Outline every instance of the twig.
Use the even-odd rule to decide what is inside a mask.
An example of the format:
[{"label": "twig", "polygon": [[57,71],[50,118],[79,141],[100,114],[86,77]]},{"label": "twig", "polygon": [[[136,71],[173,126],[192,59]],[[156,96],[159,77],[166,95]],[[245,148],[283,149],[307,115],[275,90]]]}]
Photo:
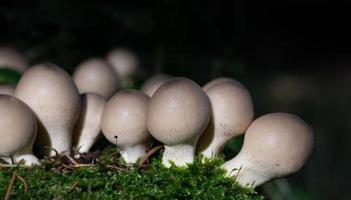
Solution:
[{"label": "twig", "polygon": [[18,175],[17,174],[17,178],[23,183],[24,188],[24,192],[27,193],[29,192],[29,187],[25,179],[22,177]]},{"label": "twig", "polygon": [[50,150],[50,151],[54,151],[55,153],[55,158],[59,158],[60,156],[60,155],[57,150],[48,146],[44,146],[44,148]]},{"label": "twig", "polygon": [[4,200],[9,200],[11,195],[12,189],[15,182],[16,176],[16,172],[13,172],[13,174],[11,178],[5,194]]},{"label": "twig", "polygon": [[119,170],[126,172],[127,172],[129,171],[125,169],[120,167],[108,165],[108,166],[105,167]]},{"label": "twig", "polygon": [[93,167],[96,165],[92,164],[76,164],[72,166],[75,168],[86,167]]},{"label": "twig", "polygon": [[237,174],[235,176],[234,180],[236,181],[242,168],[242,164],[238,170]]},{"label": "twig", "polygon": [[79,164],[70,156],[68,155],[64,155],[75,165]]},{"label": "twig", "polygon": [[16,163],[14,158],[13,155],[8,156],[10,157],[11,163],[11,164],[16,165],[18,163]]},{"label": "twig", "polygon": [[62,163],[62,166],[71,170],[75,169],[72,167],[73,166],[68,165]]},{"label": "twig", "polygon": [[162,145],[158,145],[160,146],[157,146],[148,151],[146,155],[139,161],[138,166],[138,167],[142,167],[140,166],[150,157],[164,146]]},{"label": "twig", "polygon": [[73,185],[69,188],[68,193],[72,192],[76,187],[79,183],[77,180]]}]

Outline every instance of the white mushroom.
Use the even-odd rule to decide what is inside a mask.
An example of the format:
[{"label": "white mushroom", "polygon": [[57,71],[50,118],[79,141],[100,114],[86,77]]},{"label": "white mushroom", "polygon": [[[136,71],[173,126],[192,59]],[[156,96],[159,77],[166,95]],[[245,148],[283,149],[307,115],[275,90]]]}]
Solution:
[{"label": "white mushroom", "polygon": [[37,131],[37,120],[31,109],[25,104],[21,101],[12,96],[0,94],[0,99],[0,142],[0,159],[12,164],[11,156],[15,162],[16,163],[20,163],[24,161],[23,165],[39,165],[40,163],[38,159],[33,155],[32,151],[32,147],[36,137]]},{"label": "white mushroom", "polygon": [[101,131],[101,118],[102,114],[106,101],[103,97],[97,94],[93,93],[83,93],[81,97],[82,104],[79,118],[74,130],[73,135],[73,144],[77,149],[78,153],[84,153],[89,151],[96,141]]},{"label": "white mushroom", "polygon": [[241,83],[234,79],[227,77],[220,77],[215,79],[214,79],[203,86],[203,90],[206,91],[212,87],[218,85],[218,84],[227,83],[232,83],[237,85],[241,85]]},{"label": "white mushroom", "polygon": [[28,66],[27,62],[25,57],[19,53],[14,49],[7,47],[0,47],[0,68],[5,67],[20,72],[24,72]]},{"label": "white mushroom", "polygon": [[169,75],[163,74],[158,74],[153,76],[146,81],[141,88],[141,92],[142,91],[146,94],[151,97],[162,84],[171,78]]},{"label": "white mushroom", "polygon": [[278,178],[298,171],[306,162],[313,148],[313,130],[301,119],[294,115],[286,113],[272,113],[263,116],[257,119],[251,124],[246,133],[242,149],[236,157],[224,164],[224,167],[227,171],[229,176],[234,176],[240,185],[256,187],[274,178]]},{"label": "white mushroom", "polygon": [[75,124],[78,118],[80,107],[80,97],[77,89],[71,77],[62,69],[52,64],[40,64],[29,68],[23,75],[18,84],[15,92],[15,96],[26,103],[34,112],[38,118],[40,123],[37,141],[39,148],[44,155],[55,155],[55,152],[44,147],[50,147],[60,153],[64,153],[69,154],[71,150],[72,132]]},{"label": "white mushroom", "polygon": [[238,82],[225,82],[211,87],[205,91],[211,101],[211,110],[212,110],[210,123],[204,133],[200,138],[198,145],[198,152],[209,158],[218,155],[227,141],[232,138],[243,134],[249,126],[253,119],[254,113],[251,97],[247,89]]},{"label": "white mushroom", "polygon": [[134,90],[123,90],[114,95],[106,104],[102,117],[101,126],[104,136],[112,143],[120,147],[123,159],[128,163],[135,163],[137,160],[145,155],[146,149],[149,144],[151,137],[146,127],[146,116],[148,103],[150,98],[144,93]]},{"label": "white mushroom", "polygon": [[186,78],[172,78],[164,83],[156,92],[150,100],[147,118],[147,126],[152,136],[166,145],[163,157],[163,164],[166,166],[170,166],[169,161],[173,161],[175,165],[182,166],[193,161],[197,142],[199,138],[208,124],[210,116],[210,103],[208,98],[200,86],[199,86],[194,82]]},{"label": "white mushroom", "polygon": [[16,88],[16,84],[0,84],[0,94],[5,94],[9,95],[14,96],[15,88]]},{"label": "white mushroom", "polygon": [[137,56],[131,51],[127,49],[121,48],[115,48],[117,49],[113,49],[109,52],[108,53],[106,57],[107,62],[113,67],[118,76],[120,76],[122,80],[124,83],[130,81],[130,79],[138,73],[139,67],[139,60]]},{"label": "white mushroom", "polygon": [[118,89],[119,84],[118,82],[118,78],[114,72],[111,66],[107,64],[104,60],[97,58],[91,58],[84,61],[78,65],[74,72],[73,77],[74,81],[77,86],[80,93],[84,93],[89,92],[97,93],[105,98],[111,97]]}]

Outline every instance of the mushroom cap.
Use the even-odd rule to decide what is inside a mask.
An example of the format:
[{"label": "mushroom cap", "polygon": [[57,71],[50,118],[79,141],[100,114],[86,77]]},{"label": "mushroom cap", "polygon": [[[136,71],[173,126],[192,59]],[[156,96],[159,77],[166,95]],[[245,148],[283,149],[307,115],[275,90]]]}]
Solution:
[{"label": "mushroom cap", "polygon": [[0,47],[0,67],[7,67],[11,69],[15,70],[19,72],[24,72],[26,69],[28,65],[25,57],[19,53],[14,49],[7,47]]},{"label": "mushroom cap", "polygon": [[186,78],[179,77],[177,78],[173,78],[167,81],[160,87],[157,90],[151,99],[149,106],[147,118],[147,126],[151,134],[158,140],[167,145],[174,145],[193,141],[198,139],[208,124],[210,116],[210,103],[207,96],[201,87],[191,80]]},{"label": "mushroom cap", "polygon": [[106,104],[102,116],[101,127],[104,135],[111,143],[116,144],[123,147],[131,146],[147,142],[150,137],[150,135],[146,127],[146,117],[147,109],[150,97],[143,93],[139,91],[135,90],[123,90],[114,95]]},{"label": "mushroom cap", "polygon": [[257,119],[251,124],[246,132],[244,142],[241,153],[252,156],[253,164],[258,166],[255,167],[267,173],[271,173],[271,175],[277,177],[292,173],[298,170],[304,165],[312,150],[313,146],[313,130],[301,119],[298,116],[286,113],[270,113],[272,114],[267,114]]},{"label": "mushroom cap", "polygon": [[98,58],[91,58],[84,61],[78,65],[74,72],[73,77],[74,81],[78,88],[80,93],[92,92],[99,94],[104,97],[107,98],[111,97],[118,89],[118,78],[111,67],[103,60]]},{"label": "mushroom cap", "polygon": [[211,103],[211,126],[208,127],[203,135],[201,136],[199,144],[199,148],[206,148],[210,144],[214,136],[219,140],[224,141],[228,140],[233,137],[243,134],[249,126],[253,119],[254,115],[252,100],[250,94],[246,88],[236,82],[226,82],[224,83],[218,84],[210,88],[206,91]]},{"label": "mushroom cap", "polygon": [[75,127],[73,134],[73,143],[80,145],[85,145],[84,149],[89,149],[93,144],[98,136],[100,132],[101,128],[101,118],[106,101],[105,98],[95,93],[85,93],[81,95],[81,104],[82,102],[81,108],[80,115]]},{"label": "mushroom cap", "polygon": [[206,91],[212,87],[218,85],[218,84],[227,83],[232,83],[237,85],[241,85],[243,87],[241,83],[234,79],[227,77],[221,77],[214,79],[203,86],[203,90]]},{"label": "mushroom cap", "polygon": [[0,84],[0,94],[4,94],[14,96],[15,88],[16,88],[16,84]]},{"label": "mushroom cap", "polygon": [[0,155],[4,156],[8,156],[25,151],[31,149],[36,137],[37,132],[37,123],[36,118],[31,109],[24,103],[16,98],[12,96],[0,94],[0,99],[0,149]]},{"label": "mushroom cap", "polygon": [[41,64],[30,67],[22,76],[16,88],[15,96],[27,104],[34,112],[38,118],[41,124],[38,134],[38,141],[41,148],[44,148],[44,145],[54,145],[55,148],[59,148],[63,146],[70,146],[71,144],[72,131],[78,118],[81,103],[78,91],[72,79],[65,71],[53,64]]},{"label": "mushroom cap", "polygon": [[117,74],[122,77],[128,77],[132,76],[136,74],[139,66],[139,61],[137,57],[134,53],[127,49],[121,48],[117,48],[112,50],[107,54],[106,58],[107,62],[111,65]]},{"label": "mushroom cap", "polygon": [[141,88],[141,92],[142,91],[146,94],[151,97],[162,84],[171,78],[171,76],[164,74],[158,74],[153,76],[147,80],[146,81]]}]

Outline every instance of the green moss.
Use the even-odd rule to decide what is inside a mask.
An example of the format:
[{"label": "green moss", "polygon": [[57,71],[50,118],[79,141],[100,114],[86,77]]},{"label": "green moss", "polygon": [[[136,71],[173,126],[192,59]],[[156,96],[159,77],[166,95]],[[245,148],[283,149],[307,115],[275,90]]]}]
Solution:
[{"label": "green moss", "polygon": [[94,167],[86,167],[73,170],[67,170],[57,161],[45,161],[42,167],[26,168],[22,167],[16,168],[7,168],[0,169],[0,198],[4,197],[11,178],[14,172],[18,175],[24,178],[29,188],[28,193],[24,192],[24,183],[17,178],[13,187],[11,195],[11,199],[111,199],[214,199],[218,200],[223,199],[236,199],[240,200],[257,199],[263,199],[263,197],[248,189],[240,187],[232,178],[225,178],[223,170],[219,167],[223,162],[222,158],[201,162],[201,158],[196,158],[195,162],[191,164],[186,168],[176,167],[166,168],[161,165],[160,153],[150,160],[150,164],[141,166],[129,166],[123,165],[117,155],[115,148],[108,148],[99,158]]}]

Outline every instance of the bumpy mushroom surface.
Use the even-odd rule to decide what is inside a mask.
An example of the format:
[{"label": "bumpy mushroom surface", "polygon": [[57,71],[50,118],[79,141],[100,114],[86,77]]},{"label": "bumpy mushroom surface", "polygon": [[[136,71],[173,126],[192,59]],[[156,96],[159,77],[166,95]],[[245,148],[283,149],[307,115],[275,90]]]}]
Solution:
[{"label": "bumpy mushroom surface", "polygon": [[23,75],[18,84],[15,92],[15,96],[27,104],[34,112],[38,118],[40,123],[37,141],[39,148],[44,155],[55,155],[55,152],[45,147],[48,147],[54,149],[59,153],[65,153],[69,154],[71,150],[72,136],[72,132],[75,124],[78,118],[81,103],[78,91],[71,77],[62,69],[52,64],[39,64],[28,69]]},{"label": "bumpy mushroom surface", "polygon": [[107,64],[104,60],[97,58],[91,58],[84,61],[78,65],[74,72],[73,77],[74,81],[78,88],[80,93],[84,93],[89,92],[97,93],[105,98],[111,97],[117,90],[119,85],[118,78],[114,72],[111,66]]},{"label": "bumpy mushroom surface", "polygon": [[150,98],[144,93],[134,90],[123,90],[114,95],[106,104],[102,116],[101,127],[104,135],[111,143],[120,147],[122,156],[127,163],[135,163],[140,158],[144,156],[151,137],[146,127],[146,116],[148,103]]},{"label": "bumpy mushroom surface", "polygon": [[151,97],[162,84],[171,78],[169,75],[163,74],[157,74],[148,79],[143,85],[141,89],[144,93]]},{"label": "bumpy mushroom surface", "polygon": [[24,72],[26,69],[28,65],[25,57],[19,53],[14,49],[6,47],[0,47],[0,67],[7,67],[7,68],[15,70],[19,72]]},{"label": "bumpy mushroom surface", "polygon": [[208,124],[210,116],[210,103],[208,98],[200,86],[199,86],[194,82],[186,78],[172,78],[164,83],[155,93],[151,99],[149,106],[147,118],[147,126],[153,137],[165,144],[165,150],[163,156],[163,164],[166,166],[170,166],[169,161],[173,161],[176,165],[180,166],[193,162],[197,142],[199,138]]},{"label": "bumpy mushroom surface", "polygon": [[9,163],[12,161],[10,157],[12,156],[14,161],[19,164],[23,160],[25,165],[39,165],[40,163],[38,159],[33,155],[32,151],[32,147],[34,142],[36,138],[37,130],[37,121],[35,116],[30,108],[25,104],[21,101],[12,96],[0,94],[0,99],[0,142],[0,159],[1,159]]},{"label": "bumpy mushroom surface", "polygon": [[211,118],[210,123],[204,133],[200,138],[198,145],[198,152],[209,158],[217,155],[221,152],[223,147],[228,140],[244,133],[249,126],[253,119],[254,113],[251,97],[247,89],[237,82],[224,82],[226,83],[218,84],[210,88],[206,91],[211,103]]},{"label": "bumpy mushroom surface", "polygon": [[227,77],[220,77],[215,79],[214,79],[203,86],[203,90],[206,91],[212,87],[218,85],[218,84],[227,83],[232,83],[237,85],[241,85],[241,83],[234,79]]},{"label": "bumpy mushroom surface", "polygon": [[313,148],[313,130],[301,119],[294,115],[286,113],[272,113],[263,116],[257,119],[251,124],[246,133],[242,149],[236,157],[224,164],[224,167],[227,171],[229,176],[235,176],[240,185],[256,187],[272,179],[284,176],[298,171],[306,162]]},{"label": "bumpy mushroom surface", "polygon": [[101,131],[101,118],[102,114],[106,101],[103,97],[97,94],[93,93],[83,93],[81,97],[82,104],[79,118],[74,130],[73,135],[73,144],[77,149],[79,153],[84,153],[89,151],[96,141]]},{"label": "bumpy mushroom surface", "polygon": [[129,50],[127,49],[121,48],[117,48],[112,50],[107,54],[106,59],[109,64],[113,67],[115,71],[122,79],[123,80],[130,78],[135,75],[138,71],[139,65],[139,60],[135,54]]},{"label": "bumpy mushroom surface", "polygon": [[5,94],[13,96],[15,91],[16,85],[14,84],[0,84],[0,94]]}]

